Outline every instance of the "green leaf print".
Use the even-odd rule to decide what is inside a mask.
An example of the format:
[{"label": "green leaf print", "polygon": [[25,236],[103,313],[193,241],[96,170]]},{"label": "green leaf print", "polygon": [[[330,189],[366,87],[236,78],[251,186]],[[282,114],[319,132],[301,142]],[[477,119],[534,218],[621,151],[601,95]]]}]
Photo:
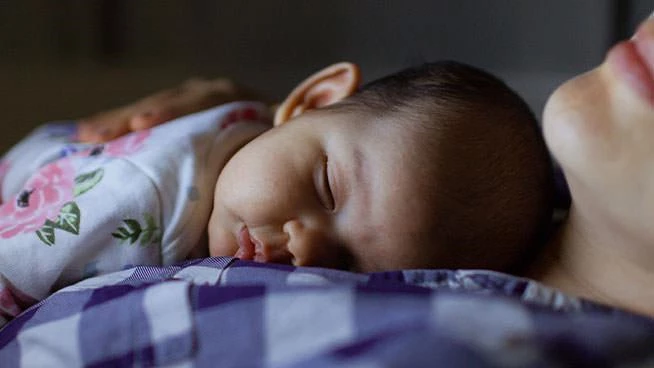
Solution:
[{"label": "green leaf print", "polygon": [[63,205],[58,216],[54,221],[47,219],[42,227],[38,230],[36,232],[37,237],[46,245],[51,246],[55,244],[55,230],[58,229],[71,233],[75,235],[79,235],[81,214],[78,205],[72,201]]},{"label": "green leaf print", "polygon": [[55,241],[54,227],[54,223],[50,220],[46,220],[45,224],[38,230],[37,229],[36,234],[41,241],[47,245],[50,246],[54,245]]},{"label": "green leaf print", "polygon": [[141,245],[147,245],[151,240],[154,233],[153,231],[149,231],[147,230],[142,232],[142,236],[140,242]]},{"label": "green leaf print", "polygon": [[146,226],[143,231],[141,239],[140,244],[144,246],[155,243],[160,243],[161,239],[161,232],[159,228],[156,224],[152,215],[147,213],[144,214]]},{"label": "green leaf print", "polygon": [[144,217],[145,226],[142,226],[140,222],[134,219],[123,219],[123,226],[119,226],[111,235],[115,238],[119,239],[121,244],[127,241],[131,244],[134,244],[138,239],[140,246],[145,246],[158,243],[161,239],[161,233],[160,229],[156,224],[152,216],[146,213]]},{"label": "green leaf print", "polygon": [[61,208],[60,213],[57,218],[53,225],[55,227],[64,231],[77,235],[79,234],[80,226],[80,220],[81,216],[79,207],[76,203],[71,201],[67,203]]},{"label": "green leaf print", "polygon": [[103,168],[99,168],[91,172],[78,175],[75,179],[75,185],[73,191],[75,198],[91,189],[102,179],[104,172]]},{"label": "green leaf print", "polygon": [[129,240],[130,244],[133,244],[139,237],[141,235],[142,229],[138,221],[133,219],[124,219],[123,222],[126,225],[123,227],[118,227],[114,233],[111,235],[116,238],[121,239],[121,243],[125,241]]},{"label": "green leaf print", "polygon": [[144,216],[147,227],[148,228],[157,228],[155,221],[151,214],[147,213],[145,213]]}]

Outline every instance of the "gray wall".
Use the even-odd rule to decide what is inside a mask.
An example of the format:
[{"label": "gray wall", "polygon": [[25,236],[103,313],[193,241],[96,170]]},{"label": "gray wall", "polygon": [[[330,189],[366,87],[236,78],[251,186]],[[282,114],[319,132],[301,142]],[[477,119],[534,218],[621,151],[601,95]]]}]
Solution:
[{"label": "gray wall", "polygon": [[461,0],[439,1],[417,0],[392,1],[372,0],[291,1],[253,0],[214,1],[186,0],[15,0],[0,2],[0,103],[3,113],[0,129],[0,151],[37,124],[47,120],[73,118],[131,101],[148,92],[170,86],[190,76],[228,76],[257,88],[272,98],[280,99],[304,76],[333,61],[350,60],[360,64],[368,80],[405,66],[433,59],[457,59],[485,68],[497,73],[524,95],[535,110],[540,111],[548,93],[562,81],[601,62],[607,49],[615,40],[623,38],[654,8],[654,0],[531,0]]}]

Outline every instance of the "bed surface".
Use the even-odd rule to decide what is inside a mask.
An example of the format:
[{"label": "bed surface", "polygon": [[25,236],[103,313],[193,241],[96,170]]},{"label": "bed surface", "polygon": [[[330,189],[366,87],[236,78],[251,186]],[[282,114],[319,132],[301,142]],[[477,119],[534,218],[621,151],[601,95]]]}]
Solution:
[{"label": "bed surface", "polygon": [[654,361],[654,324],[651,320],[564,295],[527,280],[487,271],[413,270],[367,274],[357,274],[334,270],[258,264],[231,258],[205,258],[170,267],[138,267],[86,280],[60,291],[28,310],[0,331],[0,361],[3,367],[54,366],[231,366],[312,367],[337,366],[432,366],[436,363],[447,367],[504,366],[609,366]]}]

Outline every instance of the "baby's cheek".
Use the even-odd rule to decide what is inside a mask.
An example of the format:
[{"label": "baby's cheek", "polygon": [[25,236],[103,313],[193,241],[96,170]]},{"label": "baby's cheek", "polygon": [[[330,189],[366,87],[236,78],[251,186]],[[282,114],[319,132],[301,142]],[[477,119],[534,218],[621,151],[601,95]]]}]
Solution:
[{"label": "baby's cheek", "polygon": [[209,233],[209,255],[213,257],[224,256],[234,256],[238,248],[232,240],[216,231],[212,232],[210,228]]},{"label": "baby's cheek", "polygon": [[238,248],[235,238],[229,231],[229,225],[226,220],[225,215],[220,213],[220,208],[216,209],[215,206],[211,215],[207,230],[209,253],[209,255],[214,257],[219,256],[233,256],[236,252]]}]

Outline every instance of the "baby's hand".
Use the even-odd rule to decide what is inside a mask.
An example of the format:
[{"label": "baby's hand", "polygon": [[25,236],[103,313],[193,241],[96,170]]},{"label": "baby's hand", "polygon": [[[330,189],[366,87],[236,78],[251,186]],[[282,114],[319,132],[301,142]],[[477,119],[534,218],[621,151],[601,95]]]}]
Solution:
[{"label": "baby's hand", "polygon": [[131,132],[150,128],[181,116],[200,111],[215,106],[229,102],[247,99],[256,99],[253,94],[238,86],[228,79],[219,78],[213,80],[191,79],[175,88],[161,91],[146,97],[132,104],[96,114],[80,120],[78,124],[78,138],[79,142],[96,143],[108,141]]}]

